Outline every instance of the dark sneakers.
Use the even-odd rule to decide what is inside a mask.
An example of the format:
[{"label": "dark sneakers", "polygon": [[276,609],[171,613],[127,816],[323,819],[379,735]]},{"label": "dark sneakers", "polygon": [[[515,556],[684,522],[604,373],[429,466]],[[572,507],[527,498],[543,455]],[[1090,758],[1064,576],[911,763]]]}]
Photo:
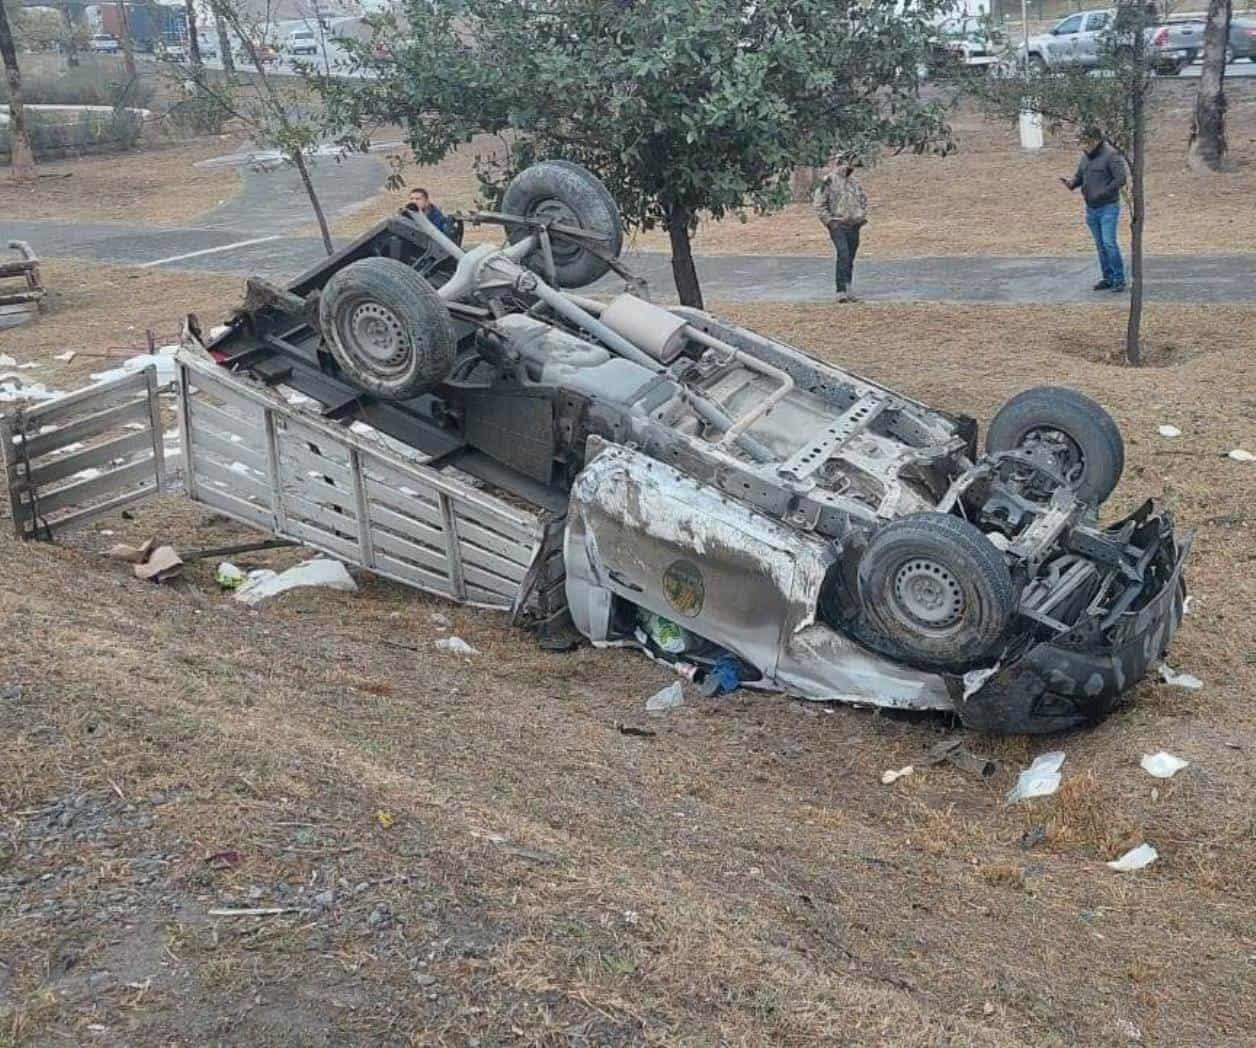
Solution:
[{"label": "dark sneakers", "polygon": [[1124,292],[1128,289],[1125,283],[1120,283],[1118,284],[1110,285],[1109,290],[1113,293],[1119,294]]},{"label": "dark sneakers", "polygon": [[1093,287],[1093,291],[1098,291],[1111,289],[1113,286],[1110,281],[1105,278],[1096,283]]}]

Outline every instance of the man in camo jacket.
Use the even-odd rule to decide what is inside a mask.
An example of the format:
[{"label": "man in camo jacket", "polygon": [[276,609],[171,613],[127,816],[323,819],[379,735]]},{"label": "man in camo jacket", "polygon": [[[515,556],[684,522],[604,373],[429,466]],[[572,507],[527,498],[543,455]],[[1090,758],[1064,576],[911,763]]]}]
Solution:
[{"label": "man in camo jacket", "polygon": [[854,165],[844,161],[830,170],[814,191],[812,207],[829,232],[836,254],[835,281],[838,302],[857,301],[849,289],[852,282],[854,261],[859,245],[861,228],[867,221],[868,204],[865,192],[853,176]]}]

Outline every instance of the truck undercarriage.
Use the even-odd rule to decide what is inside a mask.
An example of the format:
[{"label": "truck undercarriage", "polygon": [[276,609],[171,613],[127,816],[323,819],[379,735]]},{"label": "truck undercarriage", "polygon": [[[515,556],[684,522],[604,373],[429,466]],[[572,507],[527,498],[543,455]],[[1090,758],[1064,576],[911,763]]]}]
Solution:
[{"label": "truck undercarriage", "polygon": [[[993,419],[980,450],[975,420],[942,412],[786,345],[697,310],[659,307],[630,287],[607,301],[572,293],[619,266],[620,218],[602,184],[576,165],[547,161],[519,175],[498,212],[466,218],[505,226],[507,244],[461,248],[417,212],[392,217],[283,289],[255,280],[228,330],[203,346],[226,373],[314,399],[322,426],[362,423],[411,451],[414,469],[486,492],[537,515],[544,533],[514,604],[554,644],[573,630],[595,644],[635,644],[695,675],[734,665],[734,681],[812,699],[955,711],[971,728],[1001,732],[1042,732],[1096,721],[1161,657],[1181,617],[1188,540],[1176,538],[1169,516],[1151,502],[1113,524],[1099,525],[1098,509],[1116,486],[1124,460],[1120,433],[1104,409],[1075,391],[1042,386],[1013,398]],[[302,497],[344,514],[345,486]]]}]

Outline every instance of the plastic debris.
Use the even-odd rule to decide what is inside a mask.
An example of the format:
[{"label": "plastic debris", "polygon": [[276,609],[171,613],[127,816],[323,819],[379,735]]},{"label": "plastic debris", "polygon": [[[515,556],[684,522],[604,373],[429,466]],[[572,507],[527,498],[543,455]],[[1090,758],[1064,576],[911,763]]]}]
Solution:
[{"label": "plastic debris", "polygon": [[881,778],[881,784],[890,785],[900,779],[910,775],[914,772],[914,765],[909,765],[897,770],[890,769],[882,773]]},{"label": "plastic debris", "polygon": [[157,384],[164,384],[174,381],[176,373],[176,361],[174,355],[179,346],[172,345],[163,347],[153,354],[142,354],[128,359],[119,367],[96,373],[92,373],[90,377],[93,382],[103,382],[127,377],[150,366],[155,367]]},{"label": "plastic debris", "polygon": [[1130,850],[1116,860],[1107,862],[1108,867],[1121,872],[1130,872],[1145,868],[1158,858],[1158,853],[1154,847],[1145,843]]},{"label": "plastic debris", "polygon": [[248,579],[236,589],[235,599],[253,606],[262,600],[298,587],[324,587],[349,592],[356,592],[357,586],[342,562],[325,558],[316,558],[279,573],[265,569],[249,573]]},{"label": "plastic debris", "polygon": [[726,654],[720,657],[701,678],[698,687],[701,694],[708,697],[732,693],[738,690],[744,677],[745,665],[734,656]]},{"label": "plastic debris", "polygon": [[1175,438],[1180,436],[1182,431],[1178,427],[1168,424],[1158,426],[1158,432],[1162,437],[1169,438]]},{"label": "plastic debris", "polygon": [[1159,666],[1159,675],[1162,681],[1166,684],[1191,690],[1198,690],[1204,687],[1202,680],[1189,673],[1180,672],[1163,663]]},{"label": "plastic debris", "polygon": [[1060,751],[1052,751],[1038,756],[1027,769],[1021,772],[1016,785],[1006,796],[1006,802],[1010,804],[1022,800],[1054,794],[1060,785],[1061,777],[1060,770],[1067,755]]},{"label": "plastic debris", "polygon": [[659,712],[677,708],[683,705],[683,690],[680,681],[675,681],[661,689],[649,698],[646,703],[646,710],[650,712]]},{"label": "plastic debris", "polygon": [[59,354],[55,354],[51,359],[67,363],[72,361],[77,355],[76,351],[71,350]]},{"label": "plastic debris", "polygon": [[226,560],[219,564],[215,574],[215,580],[223,589],[238,589],[246,580],[248,576],[239,568]]},{"label": "plastic debris", "polygon": [[14,403],[27,400],[40,402],[56,398],[62,395],[60,391],[48,389],[43,383],[30,382],[13,373],[0,376],[0,403]]},{"label": "plastic debris", "polygon": [[1143,755],[1139,765],[1154,777],[1164,779],[1170,778],[1178,771],[1188,766],[1190,762],[1162,750],[1152,755]]},{"label": "plastic debris", "polygon": [[435,645],[438,649],[461,655],[478,655],[479,651],[459,637],[451,636],[436,640]]},{"label": "plastic debris", "polygon": [[639,621],[647,636],[662,651],[669,654],[682,654],[689,646],[689,635],[681,626],[658,614],[642,611],[639,615]]},{"label": "plastic debris", "polygon": [[1241,448],[1236,448],[1231,450],[1227,453],[1227,457],[1238,462],[1249,462],[1256,461],[1256,454]]},{"label": "plastic debris", "polygon": [[6,354],[0,353],[0,367],[13,367],[17,365],[16,359],[10,355]]}]

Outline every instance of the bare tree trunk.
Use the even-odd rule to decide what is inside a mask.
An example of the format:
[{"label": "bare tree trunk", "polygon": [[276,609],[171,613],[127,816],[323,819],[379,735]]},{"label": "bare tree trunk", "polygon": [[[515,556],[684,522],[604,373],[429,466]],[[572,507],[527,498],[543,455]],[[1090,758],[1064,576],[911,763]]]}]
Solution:
[{"label": "bare tree trunk", "polygon": [[72,68],[79,66],[77,30],[77,24],[71,4],[63,1],[59,6],[63,21],[66,28],[66,45],[67,65]]},{"label": "bare tree trunk", "polygon": [[692,254],[689,227],[692,216],[688,209],[674,206],[668,209],[667,226],[672,252],[671,260],[673,277],[681,304],[700,309],[705,307]]},{"label": "bare tree trunk", "polygon": [[1225,59],[1232,15],[1232,0],[1209,0],[1203,51],[1203,61],[1188,150],[1188,161],[1193,169],[1217,171],[1221,169],[1227,148],[1225,129],[1226,98],[1224,93]]},{"label": "bare tree trunk", "polygon": [[129,17],[127,13],[127,6],[124,0],[120,0],[117,4],[120,16],[121,42],[124,58],[124,65],[128,76],[133,80],[137,75],[137,71],[134,53],[134,44],[130,29]]},{"label": "bare tree trunk", "polygon": [[199,81],[203,66],[203,61],[200,49],[198,28],[196,21],[196,13],[194,0],[185,0],[185,14],[187,22],[188,53],[191,65]]},{"label": "bare tree trunk", "polygon": [[[285,132],[291,131],[291,120],[267,73],[264,63],[253,40],[242,32],[237,12],[225,7],[224,12],[231,20],[232,26],[241,37],[244,49],[257,73],[257,87],[269,106],[274,117]],[[285,150],[286,157],[297,169],[317,220],[324,245],[329,256],[335,251],[326,217],[311,178],[301,148]]]},{"label": "bare tree trunk", "polygon": [[1145,215],[1144,179],[1146,135],[1146,97],[1147,83],[1145,35],[1139,21],[1134,44],[1135,65],[1130,102],[1133,121],[1131,140],[1132,161],[1131,180],[1131,244],[1130,305],[1126,335],[1126,359],[1130,364],[1138,365],[1142,362],[1141,321],[1143,302],[1143,236]]},{"label": "bare tree trunk", "polygon": [[9,129],[11,160],[11,178],[18,183],[30,183],[36,178],[35,162],[25,121],[20,70],[18,64],[14,40],[4,2],[0,0],[0,58],[3,62],[9,97]]},{"label": "bare tree trunk", "polygon": [[326,251],[329,255],[333,254],[335,249],[325,215],[308,171],[303,154],[298,151],[293,154],[291,158],[301,178],[317,220]]},{"label": "bare tree trunk", "polygon": [[223,70],[228,73],[233,73],[235,69],[234,60],[231,53],[230,42],[226,24],[218,4],[211,0],[211,4],[219,45]]}]

